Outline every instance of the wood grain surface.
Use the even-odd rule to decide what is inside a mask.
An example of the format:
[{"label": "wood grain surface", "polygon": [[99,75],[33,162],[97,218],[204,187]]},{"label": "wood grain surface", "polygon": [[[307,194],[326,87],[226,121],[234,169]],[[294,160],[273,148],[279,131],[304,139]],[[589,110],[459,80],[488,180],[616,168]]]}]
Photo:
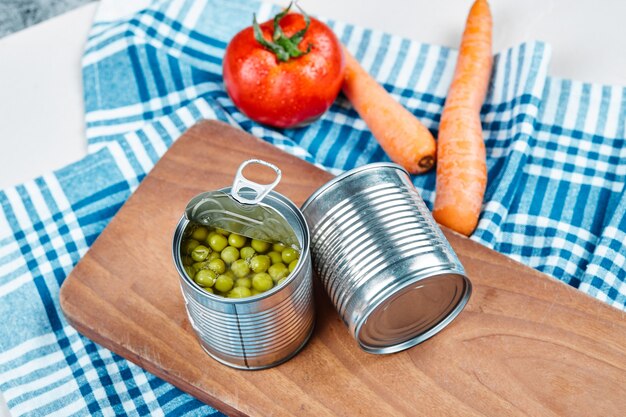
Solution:
[{"label": "wood grain surface", "polygon": [[496,416],[626,416],[626,319],[625,314],[551,278],[452,232],[444,231],[462,261],[475,288],[465,311],[441,333],[419,346],[394,355],[379,356],[361,352],[323,292],[316,288],[317,322],[313,337],[300,354],[283,365],[263,371],[239,371],[217,363],[202,351],[188,322],[171,253],[172,234],[188,200],[199,192],[229,186],[241,161],[253,157],[270,161],[283,169],[283,179],[276,189],[300,205],[316,189],[332,176],[243,132],[217,122],[202,122],[188,131],[169,150],[112,221],[65,282],[61,290],[61,306],[69,322],[82,334],[173,384],[192,395],[230,415],[393,416],[403,415]]}]

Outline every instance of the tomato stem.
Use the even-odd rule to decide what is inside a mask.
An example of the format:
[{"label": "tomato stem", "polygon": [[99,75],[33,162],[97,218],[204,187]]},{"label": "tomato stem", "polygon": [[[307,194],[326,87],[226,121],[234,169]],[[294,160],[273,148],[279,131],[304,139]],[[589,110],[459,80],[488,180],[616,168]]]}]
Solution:
[{"label": "tomato stem", "polygon": [[274,17],[274,32],[271,41],[266,40],[260,27],[256,19],[256,15],[253,13],[253,28],[255,39],[263,46],[275,54],[279,61],[285,62],[293,58],[297,58],[310,52],[313,45],[309,44],[306,51],[302,51],[297,47],[304,37],[310,25],[310,18],[296,2],[296,6],[302,14],[305,20],[305,27],[290,37],[287,37],[280,26],[280,22],[288,13],[293,3],[290,3],[288,7]]}]

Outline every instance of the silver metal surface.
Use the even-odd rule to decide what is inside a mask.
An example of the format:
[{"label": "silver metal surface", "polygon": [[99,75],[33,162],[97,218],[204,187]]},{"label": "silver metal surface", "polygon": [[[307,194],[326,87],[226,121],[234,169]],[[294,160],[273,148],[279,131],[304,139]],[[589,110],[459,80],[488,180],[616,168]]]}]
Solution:
[{"label": "silver metal surface", "polygon": [[[197,223],[221,228],[228,231],[256,239],[267,241],[278,241],[302,249],[292,228],[286,218],[273,207],[265,202],[265,198],[278,183],[282,175],[280,169],[274,165],[261,160],[252,159],[242,162],[235,176],[232,187],[228,188],[229,191],[219,190],[204,192],[192,198],[185,209],[185,217]],[[243,170],[250,164],[259,164],[271,168],[276,174],[275,180],[269,184],[258,184],[244,177]]]},{"label": "silver metal surface", "polygon": [[[226,298],[211,294],[199,288],[185,272],[180,255],[180,249],[184,231],[189,221],[184,215],[179,222],[173,240],[173,258],[180,277],[181,288],[186,304],[189,319],[205,351],[217,360],[232,367],[243,369],[262,369],[277,365],[291,358],[305,345],[312,333],[315,319],[312,286],[312,266],[309,250],[310,239],[307,224],[299,209],[287,198],[273,191],[266,194],[263,203],[274,209],[279,215],[283,217],[291,229],[301,250],[300,260],[294,270],[283,283],[264,293],[249,298],[237,299]],[[253,191],[239,190],[242,195],[251,199],[255,196]],[[231,187],[220,190],[226,196],[232,191]]]},{"label": "silver metal surface", "polygon": [[[249,204],[259,204],[272,189],[279,183],[282,176],[282,172],[277,166],[265,161],[257,159],[250,159],[242,163],[238,169],[235,176],[230,194],[234,199],[240,203]],[[268,167],[276,173],[276,177],[272,183],[268,184],[259,184],[249,180],[243,174],[244,169],[251,164],[256,164]],[[257,193],[253,198],[247,198],[241,194],[241,191],[247,188]]]},{"label": "silver metal surface", "polygon": [[413,185],[407,172],[399,166],[391,163],[369,164],[347,172],[324,185],[305,202],[302,209],[311,230],[311,253],[315,270],[337,310],[362,349],[372,353],[392,353],[411,347],[433,336],[454,319],[467,303],[471,292],[471,285],[460,262]]}]

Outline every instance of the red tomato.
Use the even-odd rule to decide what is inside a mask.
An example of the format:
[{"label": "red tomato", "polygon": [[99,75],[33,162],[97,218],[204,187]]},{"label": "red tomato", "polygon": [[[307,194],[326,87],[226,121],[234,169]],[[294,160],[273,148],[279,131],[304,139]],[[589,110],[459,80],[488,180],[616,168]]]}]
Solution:
[{"label": "red tomato", "polygon": [[[223,76],[227,92],[237,107],[250,118],[260,123],[282,128],[292,127],[309,123],[322,115],[331,105],[341,89],[345,64],[341,46],[336,36],[329,27],[314,18],[310,18],[310,26],[308,16],[300,14],[286,14],[288,9],[271,21],[258,25],[255,20],[253,26],[244,29],[233,38],[226,49],[223,64]],[[278,28],[273,24],[278,21]]]}]

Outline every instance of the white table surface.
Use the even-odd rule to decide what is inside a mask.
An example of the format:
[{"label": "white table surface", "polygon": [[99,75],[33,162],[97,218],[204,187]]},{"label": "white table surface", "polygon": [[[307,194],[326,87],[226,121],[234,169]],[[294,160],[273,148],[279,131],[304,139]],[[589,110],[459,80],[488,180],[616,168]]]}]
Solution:
[{"label": "white table surface", "polygon": [[[97,7],[93,3],[0,40],[0,188],[22,182],[80,159],[85,153],[85,146],[80,61],[84,42]],[[494,22],[494,50],[498,51],[526,40],[544,40],[552,46],[552,58],[549,71],[551,75],[601,83],[626,85],[626,26],[623,22],[626,12],[626,0],[591,1],[587,0],[491,0]],[[301,0],[301,4],[309,13],[379,29],[420,41],[457,47],[464,21],[472,0]],[[142,3],[116,0],[126,8]],[[9,415],[3,407],[0,395],[0,417]],[[286,2],[273,0],[281,5]]]}]

